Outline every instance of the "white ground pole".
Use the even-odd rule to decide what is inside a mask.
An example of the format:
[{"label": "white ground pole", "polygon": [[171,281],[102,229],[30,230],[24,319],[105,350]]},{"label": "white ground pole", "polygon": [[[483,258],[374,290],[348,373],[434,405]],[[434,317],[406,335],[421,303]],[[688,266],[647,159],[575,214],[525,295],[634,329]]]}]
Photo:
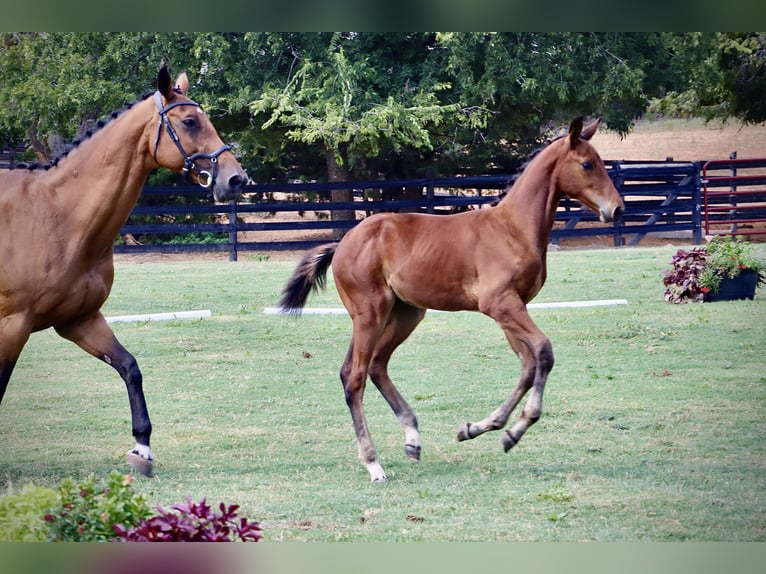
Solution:
[{"label": "white ground pole", "polygon": [[[564,302],[534,303],[527,304],[527,309],[571,308],[580,308],[610,306],[628,305],[628,301],[624,299],[608,299],[606,300],[572,301]],[[302,309],[301,314],[332,315],[342,315],[347,314],[346,308],[313,308],[309,307]],[[280,307],[266,307],[263,314],[272,315],[277,315],[287,313]],[[428,310],[429,313],[441,311]]]},{"label": "white ground pole", "polygon": [[148,321],[160,321],[178,319],[193,319],[206,318],[211,316],[211,310],[195,310],[191,311],[184,311],[128,315],[109,317],[106,318],[107,323],[145,322]]}]

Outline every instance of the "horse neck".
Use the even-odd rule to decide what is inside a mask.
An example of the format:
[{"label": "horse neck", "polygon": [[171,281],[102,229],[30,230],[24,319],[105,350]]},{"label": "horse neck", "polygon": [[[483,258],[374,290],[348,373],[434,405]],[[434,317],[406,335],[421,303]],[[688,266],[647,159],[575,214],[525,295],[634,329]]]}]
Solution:
[{"label": "horse neck", "polygon": [[496,207],[497,214],[513,228],[511,232],[516,237],[525,237],[528,244],[537,246],[545,254],[561,196],[555,184],[555,171],[561,153],[559,140],[546,147],[526,168],[506,196]]},{"label": "horse neck", "polygon": [[149,131],[155,124],[151,121],[155,108],[153,99],[149,98],[136,104],[72,150],[57,166],[45,172],[46,184],[56,196],[57,202],[61,207],[61,217],[68,217],[69,232],[91,253],[97,255],[110,250],[115,237],[127,219],[136,203],[149,172],[156,166],[152,156]]}]

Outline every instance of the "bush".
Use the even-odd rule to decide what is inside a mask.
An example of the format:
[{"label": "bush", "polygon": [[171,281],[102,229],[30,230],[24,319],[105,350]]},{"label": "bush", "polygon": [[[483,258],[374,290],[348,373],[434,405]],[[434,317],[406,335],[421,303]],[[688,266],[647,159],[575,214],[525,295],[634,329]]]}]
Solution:
[{"label": "bush", "polygon": [[9,487],[8,495],[0,497],[0,541],[7,542],[45,542],[48,538],[49,526],[43,517],[60,501],[56,490],[29,484],[23,487],[20,493],[13,494]]},{"label": "bush", "polygon": [[238,517],[239,506],[220,503],[216,512],[204,499],[196,505],[188,496],[185,504],[174,505],[171,512],[158,507],[156,515],[151,511],[144,496],[133,492],[131,486],[133,477],[113,470],[103,482],[91,477],[77,483],[68,478],[61,481],[57,490],[27,484],[18,495],[10,493],[0,498],[0,541],[70,541],[74,542],[119,540],[128,541],[257,541],[262,537],[260,523]]},{"label": "bush", "polygon": [[105,482],[98,481],[92,476],[77,484],[70,479],[64,479],[59,486],[59,504],[44,516],[49,525],[49,541],[108,541],[115,537],[114,527],[119,524],[135,524],[152,514],[144,496],[132,492],[131,485],[133,477],[113,470],[107,477]]},{"label": "bush", "polygon": [[665,287],[664,298],[671,303],[700,302],[705,298],[700,280],[706,268],[707,250],[703,247],[689,250],[679,249],[670,262],[672,268],[663,271],[663,283]]},{"label": "bush", "polygon": [[158,514],[150,518],[141,520],[137,526],[127,529],[118,525],[114,528],[118,538],[126,541],[149,542],[193,541],[200,542],[227,542],[236,540],[257,542],[261,537],[260,523],[248,521],[245,517],[237,520],[238,505],[226,506],[222,501],[219,506],[220,513],[216,513],[204,499],[198,504],[193,503],[187,495],[187,503],[172,506],[176,513],[158,507]]}]

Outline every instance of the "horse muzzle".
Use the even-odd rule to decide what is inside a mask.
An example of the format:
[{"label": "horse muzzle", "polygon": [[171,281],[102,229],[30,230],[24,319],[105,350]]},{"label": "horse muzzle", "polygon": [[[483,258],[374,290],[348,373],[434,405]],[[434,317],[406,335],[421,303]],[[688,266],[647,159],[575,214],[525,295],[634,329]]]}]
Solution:
[{"label": "horse muzzle", "polygon": [[212,182],[212,190],[215,201],[222,202],[226,202],[236,200],[241,196],[247,177],[244,171],[238,170],[240,172],[232,174],[227,178],[222,178],[220,172],[218,178]]},{"label": "horse muzzle", "polygon": [[620,204],[612,207],[605,208],[601,208],[599,212],[599,218],[603,223],[618,222],[621,220],[624,214],[624,206]]}]

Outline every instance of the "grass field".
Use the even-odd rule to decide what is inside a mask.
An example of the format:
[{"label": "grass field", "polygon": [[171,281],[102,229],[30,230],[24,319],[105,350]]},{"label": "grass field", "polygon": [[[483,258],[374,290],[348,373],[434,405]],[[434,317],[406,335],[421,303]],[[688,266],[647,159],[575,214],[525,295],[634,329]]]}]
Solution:
[{"label": "grass field", "polygon": [[[351,321],[345,316],[305,316],[299,319],[265,315],[262,308],[274,305],[295,261],[118,263],[114,291],[104,310],[106,316],[210,308],[212,318],[113,325],[118,338],[140,361],[154,432],[157,477],[133,482],[153,503],[168,506],[190,496],[241,504],[243,514],[262,523],[265,540],[274,541],[648,541],[766,541],[766,306],[762,294],[753,301],[673,306],[662,300],[661,274],[676,247],[559,251],[549,254],[549,280],[536,302],[626,298],[628,306],[535,310],[532,315],[553,343],[557,361],[547,385],[542,418],[511,453],[504,455],[497,432],[460,444],[454,438],[462,421],[482,418],[498,405],[515,384],[519,367],[500,330],[486,317],[472,313],[430,314],[392,360],[392,376],[419,416],[423,438],[423,460],[416,464],[404,458],[403,436],[389,408],[371,386],[365,401],[371,432],[391,482],[374,486],[358,460],[352,427],[337,374],[348,343]],[[34,335],[24,350],[0,410],[0,485],[18,487],[27,482],[52,486],[66,476],[105,475],[114,468],[126,469],[123,454],[132,444],[127,398],[121,380],[111,369],[48,331]],[[339,306],[333,286],[309,301],[311,306]]]}]

